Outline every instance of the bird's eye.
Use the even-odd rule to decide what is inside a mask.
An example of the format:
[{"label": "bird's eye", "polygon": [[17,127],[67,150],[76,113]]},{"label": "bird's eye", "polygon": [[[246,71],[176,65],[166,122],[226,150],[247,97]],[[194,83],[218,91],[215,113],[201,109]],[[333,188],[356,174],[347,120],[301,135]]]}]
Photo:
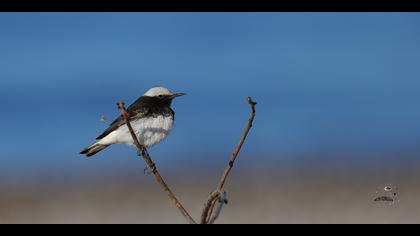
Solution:
[{"label": "bird's eye", "polygon": [[162,95],[158,95],[159,98],[162,98],[164,96]]}]

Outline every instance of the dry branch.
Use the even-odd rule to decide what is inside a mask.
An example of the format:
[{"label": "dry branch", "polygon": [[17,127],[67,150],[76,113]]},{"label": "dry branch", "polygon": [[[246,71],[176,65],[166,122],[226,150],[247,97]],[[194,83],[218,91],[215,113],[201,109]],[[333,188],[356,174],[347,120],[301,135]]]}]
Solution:
[{"label": "dry branch", "polygon": [[166,183],[158,171],[155,165],[149,155],[146,148],[142,145],[140,143],[132,127],[130,122],[128,113],[126,109],[125,110],[125,105],[123,101],[117,103],[118,108],[125,119],[128,128],[133,139],[134,143],[137,148],[139,153],[143,158],[157,181],[181,213],[190,224],[197,224],[194,220],[186,210],[175,196]]},{"label": "dry branch", "polygon": [[211,193],[208,199],[202,212],[201,219],[201,224],[213,223],[217,218],[221,211],[216,211],[217,215],[212,216],[216,202],[221,200],[222,194],[222,190],[225,184],[226,180],[234,165],[235,161],[248,134],[252,126],[255,115],[255,108],[256,102],[252,101],[251,97],[248,97],[247,100],[250,106],[251,110],[251,114],[246,127],[238,144],[234,151],[228,164],[217,186],[216,190]]},{"label": "dry branch", "polygon": [[[238,144],[235,149],[227,166],[221,178],[218,183],[216,190],[210,194],[201,215],[201,224],[211,224],[215,222],[220,215],[223,205],[227,203],[226,194],[223,190],[226,180],[234,165],[235,161],[252,125],[255,115],[255,106],[257,103],[252,101],[251,96],[246,99],[251,108],[251,114],[246,127]],[[123,101],[119,101],[117,106],[125,120],[130,133],[133,139],[133,141],[138,150],[138,155],[142,156],[148,167],[154,176],[156,180],[167,194],[170,199],[175,205],[190,224],[197,224],[175,196],[161,176],[146,149],[139,141],[131,125],[128,113],[126,109]]]}]

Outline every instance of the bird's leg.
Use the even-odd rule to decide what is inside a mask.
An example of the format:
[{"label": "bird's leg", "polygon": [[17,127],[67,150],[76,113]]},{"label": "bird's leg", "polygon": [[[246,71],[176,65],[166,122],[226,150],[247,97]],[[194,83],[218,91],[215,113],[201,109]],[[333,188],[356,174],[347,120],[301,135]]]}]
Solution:
[{"label": "bird's leg", "polygon": [[142,147],[138,149],[137,154],[138,156],[149,157],[150,163],[147,164],[147,167],[145,167],[144,172],[145,175],[151,175],[153,172],[153,174],[157,172],[156,166],[155,166],[154,162],[151,161],[149,154],[146,148],[144,147]]},{"label": "bird's leg", "polygon": [[157,171],[155,164],[152,162],[152,164],[150,170],[152,173],[156,173]]},{"label": "bird's leg", "polygon": [[149,156],[149,154],[146,148],[143,148],[142,150],[142,154],[143,153],[148,156]]},{"label": "bird's leg", "polygon": [[145,167],[144,170],[144,174],[149,176],[157,171],[156,168],[155,164],[153,162],[151,167]]},{"label": "bird's leg", "polygon": [[[153,173],[152,172],[148,166],[146,164],[146,166],[143,171],[145,173],[143,174],[149,176]],[[143,157],[145,153],[145,148],[141,148],[143,149],[139,149],[137,150],[137,154],[139,157]]]}]

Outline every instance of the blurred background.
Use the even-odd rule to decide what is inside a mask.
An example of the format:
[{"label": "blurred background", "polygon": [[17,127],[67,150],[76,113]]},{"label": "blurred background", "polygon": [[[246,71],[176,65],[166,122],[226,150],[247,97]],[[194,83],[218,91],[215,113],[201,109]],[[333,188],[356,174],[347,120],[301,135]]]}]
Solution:
[{"label": "blurred background", "polygon": [[[170,136],[159,145],[149,150],[160,171],[181,201],[194,217],[198,218],[207,196],[214,189],[250,115],[246,99],[249,94],[258,104],[255,122],[226,186],[229,202],[217,223],[420,223],[420,91],[420,14],[416,13],[0,13],[0,128],[2,136],[0,144],[0,223],[182,223],[186,222],[152,178],[142,172],[146,165],[133,149],[123,145],[114,146],[89,159],[77,154],[98,136],[118,114],[115,103],[122,98],[129,104],[152,86],[165,86],[176,92],[184,92],[189,95],[175,100],[176,124]],[[373,202],[387,185],[392,186],[397,195],[394,202]],[[100,121],[101,116],[108,116],[108,122]]]}]

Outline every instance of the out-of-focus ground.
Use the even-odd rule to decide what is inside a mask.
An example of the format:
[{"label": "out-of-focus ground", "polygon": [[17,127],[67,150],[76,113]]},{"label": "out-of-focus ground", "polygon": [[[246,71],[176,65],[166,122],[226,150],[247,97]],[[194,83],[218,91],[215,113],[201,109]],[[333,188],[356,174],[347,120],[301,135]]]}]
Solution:
[{"label": "out-of-focus ground", "polygon": [[[226,188],[228,194],[229,204],[224,208],[218,223],[420,223],[420,161],[412,157],[407,158],[389,159],[372,158],[369,162],[360,159],[350,162],[343,162],[337,157],[328,157],[319,162],[316,157],[298,162],[289,161],[258,161],[258,156],[239,157],[238,163],[229,179]],[[143,175],[141,159],[139,161],[139,172],[134,172],[102,174],[65,181],[46,180],[42,183],[22,185],[10,185],[3,183],[0,189],[0,223],[186,223],[178,211],[170,202],[165,194],[158,186],[152,176]],[[208,167],[195,164],[171,171],[164,168],[162,173],[176,194],[194,218],[198,218],[207,195],[213,188],[224,167],[223,163]],[[388,183],[398,187],[398,200],[394,204],[374,202],[374,198],[379,196],[376,192]]]}]

